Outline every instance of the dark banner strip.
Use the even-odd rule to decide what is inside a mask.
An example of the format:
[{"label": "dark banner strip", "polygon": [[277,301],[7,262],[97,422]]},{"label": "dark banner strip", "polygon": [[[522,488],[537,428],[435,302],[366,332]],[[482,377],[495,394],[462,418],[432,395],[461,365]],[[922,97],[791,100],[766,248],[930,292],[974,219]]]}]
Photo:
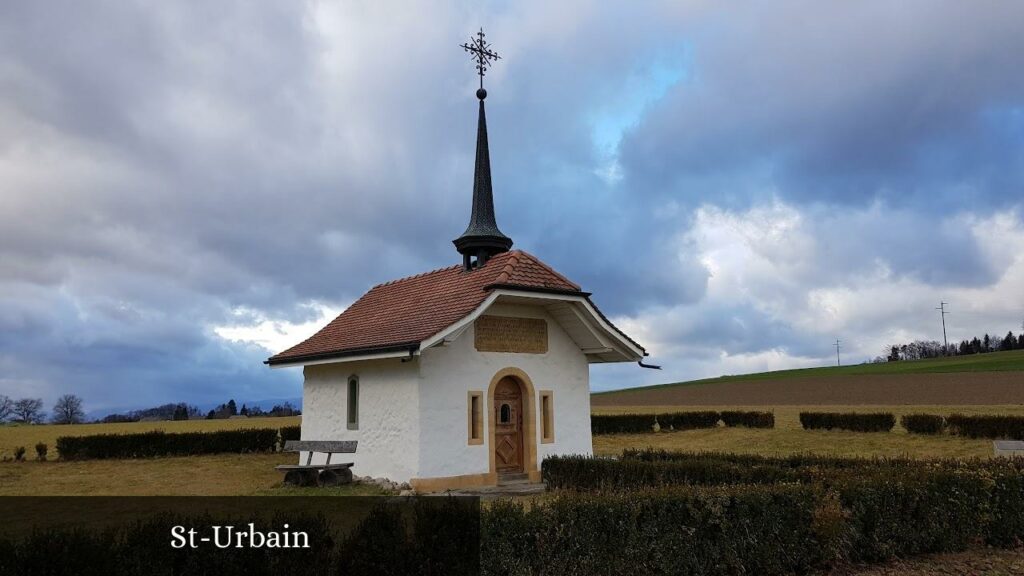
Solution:
[{"label": "dark banner strip", "polygon": [[479,573],[480,511],[478,498],[459,497],[0,497],[0,576],[179,575],[347,575],[374,574],[475,575]]}]

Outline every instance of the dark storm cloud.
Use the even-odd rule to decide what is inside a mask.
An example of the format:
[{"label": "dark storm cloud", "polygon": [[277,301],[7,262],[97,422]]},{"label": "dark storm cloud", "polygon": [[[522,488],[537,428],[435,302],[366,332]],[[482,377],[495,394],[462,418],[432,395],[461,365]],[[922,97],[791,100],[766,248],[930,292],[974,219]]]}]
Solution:
[{"label": "dark storm cloud", "polygon": [[[218,337],[214,327],[266,320],[301,323],[317,318],[312,302],[342,306],[376,283],[457,262],[450,241],[465,227],[471,186],[476,106],[473,69],[456,45],[482,24],[504,58],[487,78],[490,140],[499,223],[514,240],[584,286],[607,313],[626,319],[707,301],[714,276],[704,244],[688,235],[697,207],[709,203],[740,211],[780,200],[806,216],[802,244],[815,246],[789,281],[811,289],[844,286],[882,266],[901,278],[928,284],[982,287],[999,277],[1005,266],[990,259],[967,223],[937,217],[945,210],[990,213],[1020,201],[1024,84],[1014,62],[1022,43],[1016,5],[759,4],[729,12],[717,4],[650,3],[616,8],[605,4],[532,2],[486,7],[419,2],[404,5],[305,3],[80,4],[5,3],[0,13],[0,394],[53,396],[76,391],[94,408],[190,399],[194,401],[295,396],[299,375],[261,366],[267,350]],[[749,355],[775,347],[812,357],[809,337],[756,302],[713,302],[664,330],[664,347],[709,363],[717,351]],[[749,290],[765,299],[786,300],[792,285],[763,282]],[[785,261],[785,245],[765,257]]]},{"label": "dark storm cloud", "polygon": [[766,185],[776,186],[789,198],[854,204],[877,197],[898,204],[928,203],[947,207],[967,196],[990,205],[1005,205],[1008,195],[986,190],[992,184],[1013,182],[1018,189],[1024,166],[1019,150],[1021,132],[1008,133],[1001,126],[1024,99],[1024,76],[1014,73],[1024,42],[1019,23],[1024,20],[1024,6],[993,2],[965,4],[908,2],[895,6],[877,2],[836,5],[811,2],[761,3],[687,23],[686,32],[692,43],[692,80],[672,91],[625,140],[622,159],[629,180],[648,193],[706,201],[710,194],[748,199]]}]

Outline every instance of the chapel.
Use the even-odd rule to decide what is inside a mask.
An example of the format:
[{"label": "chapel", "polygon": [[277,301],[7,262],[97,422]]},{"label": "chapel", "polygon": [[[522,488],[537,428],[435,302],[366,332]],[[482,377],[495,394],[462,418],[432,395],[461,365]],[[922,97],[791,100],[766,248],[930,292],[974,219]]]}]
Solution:
[{"label": "chapel", "polygon": [[464,48],[474,54],[481,79],[471,215],[466,230],[453,242],[459,258],[452,266],[376,285],[310,338],[267,359],[272,368],[303,366],[302,440],[356,440],[359,449],[349,456],[354,474],[410,483],[417,491],[434,491],[540,480],[540,462],[551,455],[591,454],[589,364],[612,362],[641,362],[647,352],[606,318],[582,288],[528,252],[512,249],[513,241],[498,228],[494,207],[482,78],[490,59],[498,57],[483,41],[483,34]]}]

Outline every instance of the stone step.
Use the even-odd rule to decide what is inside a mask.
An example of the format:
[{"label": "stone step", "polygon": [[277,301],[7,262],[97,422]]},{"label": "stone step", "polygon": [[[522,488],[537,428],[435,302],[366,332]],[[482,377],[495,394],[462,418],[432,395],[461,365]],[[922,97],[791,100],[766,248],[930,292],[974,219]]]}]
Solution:
[{"label": "stone step", "polygon": [[497,482],[499,486],[503,486],[519,484],[526,484],[530,483],[528,474],[524,473],[512,473],[508,474],[500,474]]}]

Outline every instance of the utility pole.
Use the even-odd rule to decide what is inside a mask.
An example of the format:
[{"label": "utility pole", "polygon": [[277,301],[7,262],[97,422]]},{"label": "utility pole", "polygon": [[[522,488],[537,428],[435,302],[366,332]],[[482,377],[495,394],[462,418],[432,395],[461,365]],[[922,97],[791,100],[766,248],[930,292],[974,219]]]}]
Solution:
[{"label": "utility pole", "polygon": [[840,357],[840,346],[841,342],[838,338],[833,346],[836,348],[837,362],[837,367],[841,366]]},{"label": "utility pole", "polygon": [[943,355],[948,355],[949,352],[944,319],[945,315],[949,313],[943,307],[948,304],[944,302],[940,302],[940,307],[935,308],[939,310],[941,315],[943,332],[944,342],[944,350]]}]

